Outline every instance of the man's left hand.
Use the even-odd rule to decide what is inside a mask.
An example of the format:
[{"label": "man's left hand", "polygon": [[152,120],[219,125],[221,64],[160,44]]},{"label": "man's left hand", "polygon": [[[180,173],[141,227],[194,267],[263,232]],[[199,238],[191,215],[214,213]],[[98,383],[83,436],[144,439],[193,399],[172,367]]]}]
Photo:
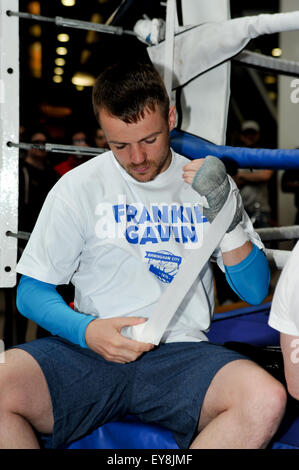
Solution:
[{"label": "man's left hand", "polygon": [[[183,177],[184,181],[192,185],[193,189],[206,198],[209,207],[203,206],[203,214],[211,224],[220,211],[228,198],[230,191],[230,184],[225,166],[221,160],[213,156],[207,156],[203,159],[196,159],[189,163],[183,167]],[[237,206],[236,212],[230,226],[226,232],[231,232],[238,225],[242,218],[242,207]]]},{"label": "man's left hand", "polygon": [[192,184],[192,182],[196,173],[200,167],[201,167],[204,162],[205,159],[203,158],[199,159],[196,159],[187,164],[183,167],[183,176],[182,176],[185,182],[189,184]]}]

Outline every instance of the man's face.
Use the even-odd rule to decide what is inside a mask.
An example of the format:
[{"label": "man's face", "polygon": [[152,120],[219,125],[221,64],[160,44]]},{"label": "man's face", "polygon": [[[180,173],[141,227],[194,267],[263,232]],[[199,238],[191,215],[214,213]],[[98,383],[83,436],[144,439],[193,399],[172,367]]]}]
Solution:
[{"label": "man's face", "polygon": [[249,131],[245,131],[240,134],[240,139],[245,146],[249,147],[253,147],[258,144],[260,137],[260,133],[254,130],[247,130]]},{"label": "man's face", "polygon": [[100,109],[99,114],[99,120],[109,145],[115,157],[119,163],[127,172],[131,176],[138,181],[143,182],[151,181],[160,173],[166,170],[171,162],[170,139],[169,132],[174,128],[176,116],[174,107],[170,107],[167,121],[157,105],[154,111],[146,110],[144,118],[135,123],[128,124],[117,118],[111,115],[104,109]]},{"label": "man's face", "polygon": [[[45,156],[46,158],[47,153],[45,150],[35,149],[31,149],[29,153],[30,153],[31,157],[32,157],[39,160],[44,160]],[[39,133],[39,132],[32,135],[31,141],[32,143],[41,144],[46,144],[47,140],[45,135],[43,133]]]},{"label": "man's face", "polygon": [[72,145],[79,146],[88,146],[87,141],[86,134],[83,132],[76,132],[72,137]]}]

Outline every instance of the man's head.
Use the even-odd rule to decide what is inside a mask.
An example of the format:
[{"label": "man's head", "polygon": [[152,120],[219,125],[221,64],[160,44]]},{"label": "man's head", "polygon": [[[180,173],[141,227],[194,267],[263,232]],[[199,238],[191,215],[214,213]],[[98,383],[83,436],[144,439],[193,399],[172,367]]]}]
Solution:
[{"label": "man's head", "polygon": [[93,94],[93,105],[96,116],[104,132],[108,143],[120,165],[134,178],[139,181],[144,182],[152,180],[160,173],[167,169],[171,161],[170,140],[169,132],[175,125],[176,116],[174,107],[169,108],[169,99],[163,82],[157,71],[150,64],[131,64],[123,65],[117,64],[110,67],[100,74],[94,87]]},{"label": "man's head", "polygon": [[[24,139],[29,142],[34,144],[43,145],[50,142],[50,137],[46,129],[41,126],[37,125],[37,126],[32,128],[25,132]],[[45,159],[47,154],[46,150],[42,150],[37,148],[33,148],[28,151],[26,159],[32,161],[41,162],[41,165]]]},{"label": "man's head", "polygon": [[87,140],[87,136],[85,132],[85,131],[78,129],[74,131],[73,132],[71,137],[72,141],[72,145],[77,146],[88,146]]},{"label": "man's head", "polygon": [[243,144],[248,147],[255,147],[258,143],[260,139],[260,128],[259,124],[255,121],[250,120],[252,121],[244,121],[242,124],[241,128],[240,139]]},{"label": "man's head", "polygon": [[[87,132],[80,125],[77,127],[73,127],[73,128],[69,130],[67,138],[68,142],[70,142],[70,145],[74,146],[83,147],[88,147],[88,139]],[[88,160],[87,156],[75,153],[70,155],[75,158],[82,163]]]}]

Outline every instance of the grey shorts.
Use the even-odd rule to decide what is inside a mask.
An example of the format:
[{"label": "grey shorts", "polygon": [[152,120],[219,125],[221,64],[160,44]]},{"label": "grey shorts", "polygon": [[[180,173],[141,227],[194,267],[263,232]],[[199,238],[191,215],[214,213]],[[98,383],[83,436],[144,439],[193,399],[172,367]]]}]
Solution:
[{"label": "grey shorts", "polygon": [[126,364],[119,364],[107,361],[89,349],[82,348],[58,337],[51,336],[16,346],[31,354],[38,362],[46,378],[52,401],[54,420],[54,432],[45,441],[45,447],[58,448],[80,438],[104,423],[118,420],[127,415],[134,415],[144,422],[159,425],[171,431],[179,447],[183,449],[187,449],[195,436],[202,404],[208,388],[217,371],[229,362],[247,357],[219,345],[204,341],[162,344],[153,350],[141,356],[137,361]]}]

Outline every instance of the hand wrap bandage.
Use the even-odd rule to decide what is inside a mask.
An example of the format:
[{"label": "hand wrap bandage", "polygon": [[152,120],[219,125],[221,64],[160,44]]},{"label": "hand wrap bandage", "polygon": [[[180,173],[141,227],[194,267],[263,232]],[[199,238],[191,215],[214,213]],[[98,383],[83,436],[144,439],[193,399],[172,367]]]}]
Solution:
[{"label": "hand wrap bandage", "polygon": [[140,40],[148,45],[156,45],[165,39],[165,21],[161,19],[155,18],[151,20],[149,19],[142,19],[138,20],[134,27],[134,31]]},{"label": "hand wrap bandage", "polygon": [[160,342],[167,327],[190,288],[206,265],[214,251],[219,245],[225,233],[230,226],[237,207],[237,192],[230,186],[230,192],[221,209],[213,221],[207,229],[207,233],[203,240],[203,245],[192,253],[192,256],[187,256],[181,265],[179,270],[174,279],[164,291],[152,310],[149,318],[146,323],[124,328],[122,330],[122,334],[138,341],[149,342],[156,345]]},{"label": "hand wrap bandage", "polygon": [[[212,156],[207,156],[204,162],[195,175],[191,185],[200,195],[205,197],[208,204],[208,207],[203,206],[203,214],[211,224],[222,208],[229,195],[231,189],[231,185],[224,165],[220,159]],[[240,225],[243,213],[243,206],[240,200],[238,202],[236,212],[230,225],[220,244],[220,248],[222,252],[230,251],[243,245],[249,238]]]}]

